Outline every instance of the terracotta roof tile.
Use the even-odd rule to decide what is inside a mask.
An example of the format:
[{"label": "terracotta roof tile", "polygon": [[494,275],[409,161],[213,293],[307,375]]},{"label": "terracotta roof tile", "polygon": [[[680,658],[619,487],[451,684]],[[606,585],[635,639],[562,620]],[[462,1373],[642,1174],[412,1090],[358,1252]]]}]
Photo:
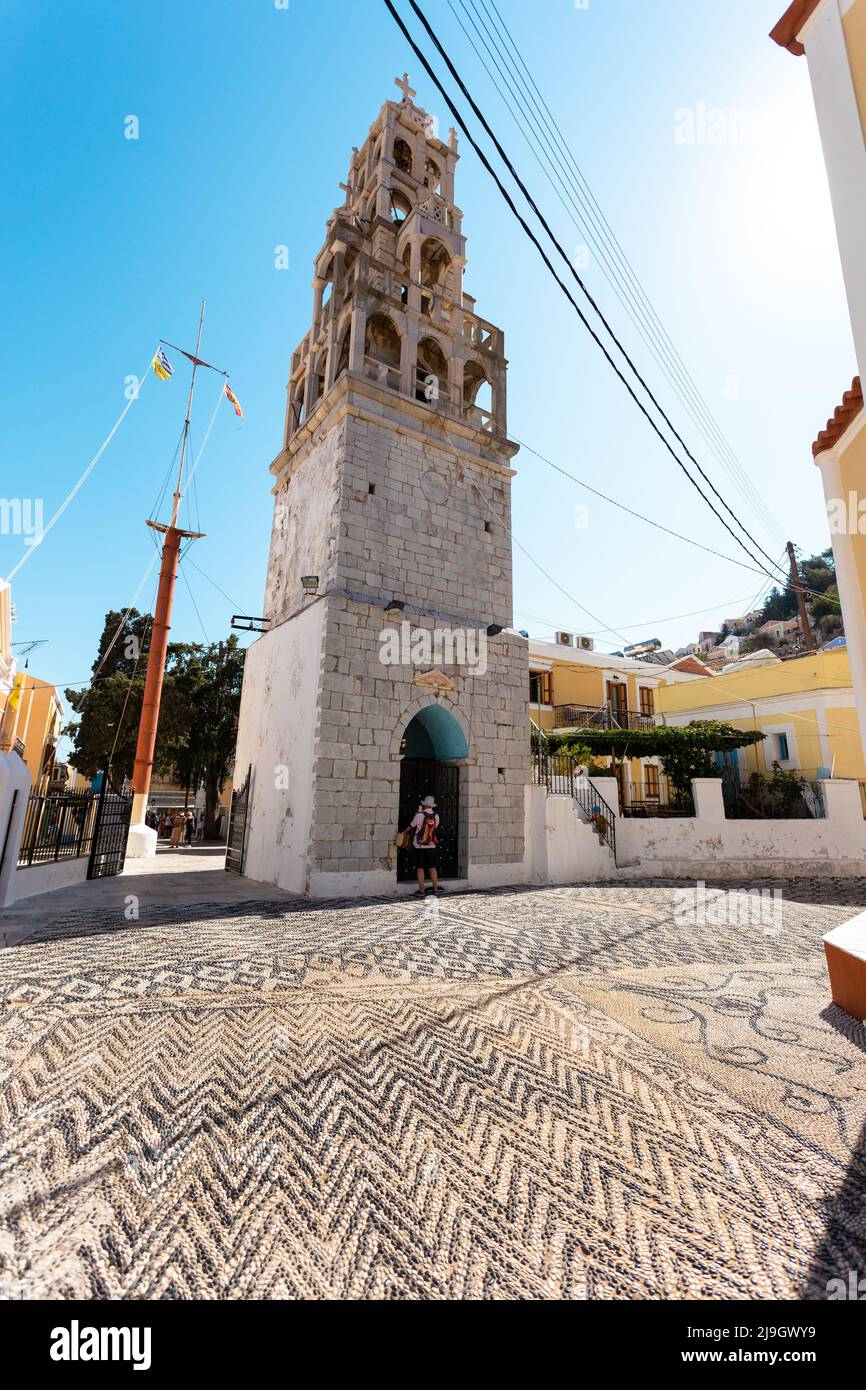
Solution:
[{"label": "terracotta roof tile", "polygon": [[828,420],[826,428],[820,432],[812,447],[813,457],[833,447],[846,431],[853,420],[864,407],[864,398],[860,376],[854,378],[851,389],[845,393],[841,405],[837,407],[832,418]]},{"label": "terracotta roof tile", "polygon": [[671,663],[666,669],[702,676],[713,675],[712,670],[701,661],[690,654]]},{"label": "terracotta roof tile", "polygon": [[796,37],[818,6],[821,0],[793,0],[793,2],[771,32],[770,37],[781,46],[796,56],[802,56],[806,50]]}]

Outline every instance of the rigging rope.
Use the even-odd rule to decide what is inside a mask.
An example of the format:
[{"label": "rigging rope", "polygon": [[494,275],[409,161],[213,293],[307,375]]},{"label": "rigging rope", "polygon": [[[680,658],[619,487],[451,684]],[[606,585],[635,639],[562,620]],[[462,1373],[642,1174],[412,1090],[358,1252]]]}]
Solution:
[{"label": "rigging rope", "polygon": [[64,501],[7,577],[5,583],[10,583],[13,577],[17,574],[65,511],[84,483],[107,447],[132,405],[137,400],[142,386],[151,370],[153,353],[144,375],[138,378],[136,388],[108,435],[91,461]]}]

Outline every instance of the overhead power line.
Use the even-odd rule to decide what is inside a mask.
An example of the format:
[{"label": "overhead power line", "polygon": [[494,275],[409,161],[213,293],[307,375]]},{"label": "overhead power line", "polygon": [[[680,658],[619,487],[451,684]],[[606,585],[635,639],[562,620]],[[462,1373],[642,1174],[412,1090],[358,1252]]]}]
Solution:
[{"label": "overhead power line", "polygon": [[[546,267],[574,309],[586,329],[625,388],[673,459],[706,504],[744,552],[767,573],[771,574],[733,530],[695,480],[606,347],[555,269],[543,246],[522,215],[487,157],[470,132],[465,121],[436,75],[423,52],[414,41],[391,0],[385,0],[385,4],[418,59],[431,79],[483,165],[494,181],[505,202],[540,255]],[[686,446],[571,264],[567,256],[469,93],[415,0],[409,0],[411,4],[505,163],[581,290],[646,393],[701,475],[743,532],[772,566],[773,560],[751,536],[715,488]]]},{"label": "overhead power line", "polygon": [[[540,453],[513,434],[514,441],[534,456],[565,477],[574,482],[589,492],[629,515],[662,532],[716,557],[755,573],[766,574],[766,570],[757,567],[757,564],[747,565],[741,561],[709,547],[691,537],[682,534],[638,512],[588,484]],[[768,576],[775,582],[774,576]]]},{"label": "overhead power line", "polygon": [[[479,0],[488,22],[486,26],[474,0],[468,0],[477,19],[471,17],[465,0],[458,0],[469,24],[496,68],[495,77],[451,0],[449,7],[526,141],[534,157],[577,230],[592,244],[600,269],[677,396],[735,486],[766,529],[784,543],[783,530],[744,469],[679,354],[603,212],[493,0]],[[525,119],[515,111],[502,89],[503,83]],[[523,91],[515,87],[511,73]]]}]

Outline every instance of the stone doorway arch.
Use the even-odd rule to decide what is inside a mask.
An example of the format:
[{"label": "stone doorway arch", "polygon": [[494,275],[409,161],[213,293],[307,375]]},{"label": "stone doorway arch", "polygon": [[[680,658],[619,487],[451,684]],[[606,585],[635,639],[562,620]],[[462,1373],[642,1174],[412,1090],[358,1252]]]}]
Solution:
[{"label": "stone doorway arch", "polygon": [[[400,736],[399,823],[401,828],[406,828],[424,796],[435,796],[440,819],[440,877],[444,880],[466,877],[466,861],[468,800],[465,793],[464,772],[469,756],[467,732],[463,723],[450,708],[441,702],[431,701],[410,713]],[[414,877],[412,854],[408,851],[397,852],[397,882],[411,882]]]}]

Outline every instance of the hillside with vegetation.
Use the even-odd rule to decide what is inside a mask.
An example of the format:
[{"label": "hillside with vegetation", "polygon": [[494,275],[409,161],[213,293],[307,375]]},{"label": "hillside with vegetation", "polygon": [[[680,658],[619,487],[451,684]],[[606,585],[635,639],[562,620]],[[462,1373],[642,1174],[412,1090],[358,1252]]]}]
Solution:
[{"label": "hillside with vegetation", "polygon": [[[844,632],[832,550],[828,550],[800,562],[801,579],[806,595],[807,609],[816,644],[819,648]],[[760,630],[766,622],[791,620],[798,617],[798,604],[795,590],[790,582],[783,588],[774,587],[767,596],[759,613],[743,624],[723,624],[718,641],[731,634],[740,637],[740,653],[744,654],[766,648],[782,656],[793,654],[802,649],[802,639],[798,629],[793,631],[790,637],[782,640]]]}]

